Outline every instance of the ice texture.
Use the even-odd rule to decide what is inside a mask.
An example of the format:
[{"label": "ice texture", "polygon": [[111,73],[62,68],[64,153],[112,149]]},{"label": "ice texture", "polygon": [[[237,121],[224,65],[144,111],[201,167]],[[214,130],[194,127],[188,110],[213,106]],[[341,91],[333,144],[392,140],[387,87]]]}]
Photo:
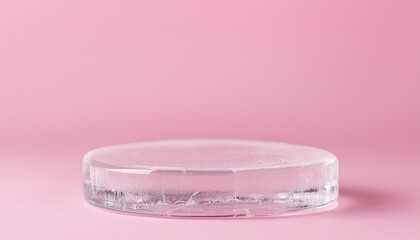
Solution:
[{"label": "ice texture", "polygon": [[139,143],[107,147],[94,150],[86,154],[83,160],[83,177],[86,200],[95,205],[111,209],[150,215],[184,217],[204,216],[245,217],[279,215],[308,210],[325,206],[335,201],[338,195],[338,161],[334,155],[326,151],[311,147],[272,142],[233,140],[173,140],[165,141]]}]

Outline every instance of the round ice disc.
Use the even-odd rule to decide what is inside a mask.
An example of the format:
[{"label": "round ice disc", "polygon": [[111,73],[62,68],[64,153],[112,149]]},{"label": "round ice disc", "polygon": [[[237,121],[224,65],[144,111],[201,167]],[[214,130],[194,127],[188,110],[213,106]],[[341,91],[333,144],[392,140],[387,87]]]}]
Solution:
[{"label": "round ice disc", "polygon": [[83,173],[84,191],[87,201],[94,205],[115,210],[150,215],[173,217],[246,217],[279,215],[293,213],[323,207],[335,201],[338,195],[338,160],[333,154],[317,148],[273,142],[234,140],[172,140],[168,141],[147,142],[106,147],[87,152],[83,160]]}]

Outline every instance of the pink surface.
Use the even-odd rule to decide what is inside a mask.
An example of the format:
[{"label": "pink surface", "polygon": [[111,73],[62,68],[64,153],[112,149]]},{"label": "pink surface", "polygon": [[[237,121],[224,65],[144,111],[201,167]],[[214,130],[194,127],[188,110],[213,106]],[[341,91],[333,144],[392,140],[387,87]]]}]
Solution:
[{"label": "pink surface", "polygon": [[[0,239],[20,239],[153,238],[213,239],[217,238],[260,239],[272,237],[326,239],[420,239],[420,50],[420,1],[268,1],[22,1],[2,0],[0,6]],[[86,151],[99,146],[130,142],[174,138],[241,138],[289,142],[317,146],[335,153],[340,158],[340,204],[336,209],[318,214],[266,219],[234,220],[174,220],[112,214],[90,206],[83,200],[81,181],[81,158]]]}]

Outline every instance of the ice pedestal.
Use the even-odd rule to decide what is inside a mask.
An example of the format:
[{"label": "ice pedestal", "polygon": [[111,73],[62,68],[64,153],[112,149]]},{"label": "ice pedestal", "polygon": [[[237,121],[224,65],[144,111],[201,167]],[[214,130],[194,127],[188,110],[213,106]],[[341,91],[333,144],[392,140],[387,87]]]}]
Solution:
[{"label": "ice pedestal", "polygon": [[97,206],[120,211],[170,217],[246,217],[280,215],[299,212],[327,206],[336,200],[338,195],[338,160],[333,154],[317,148],[273,142],[234,140],[171,140],[130,144],[106,147],[94,150],[85,155],[83,161],[83,173],[84,191],[87,201]]}]

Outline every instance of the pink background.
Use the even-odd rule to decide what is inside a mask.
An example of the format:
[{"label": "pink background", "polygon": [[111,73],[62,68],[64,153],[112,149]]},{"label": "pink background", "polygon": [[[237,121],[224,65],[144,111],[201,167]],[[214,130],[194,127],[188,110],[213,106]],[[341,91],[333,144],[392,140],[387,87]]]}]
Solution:
[{"label": "pink background", "polygon": [[[270,1],[196,1],[190,0],[164,1],[56,1],[1,0],[0,8],[0,239],[159,239],[223,239],[263,239],[284,237],[290,239],[420,239],[420,1],[397,0],[365,1]],[[317,146],[334,152],[340,159],[340,189],[339,206],[331,211],[309,215],[263,219],[233,220],[203,220],[147,218],[110,213],[89,205],[83,200],[81,181],[81,158],[86,151],[100,146],[130,142],[174,138],[232,138],[282,141]]]}]

